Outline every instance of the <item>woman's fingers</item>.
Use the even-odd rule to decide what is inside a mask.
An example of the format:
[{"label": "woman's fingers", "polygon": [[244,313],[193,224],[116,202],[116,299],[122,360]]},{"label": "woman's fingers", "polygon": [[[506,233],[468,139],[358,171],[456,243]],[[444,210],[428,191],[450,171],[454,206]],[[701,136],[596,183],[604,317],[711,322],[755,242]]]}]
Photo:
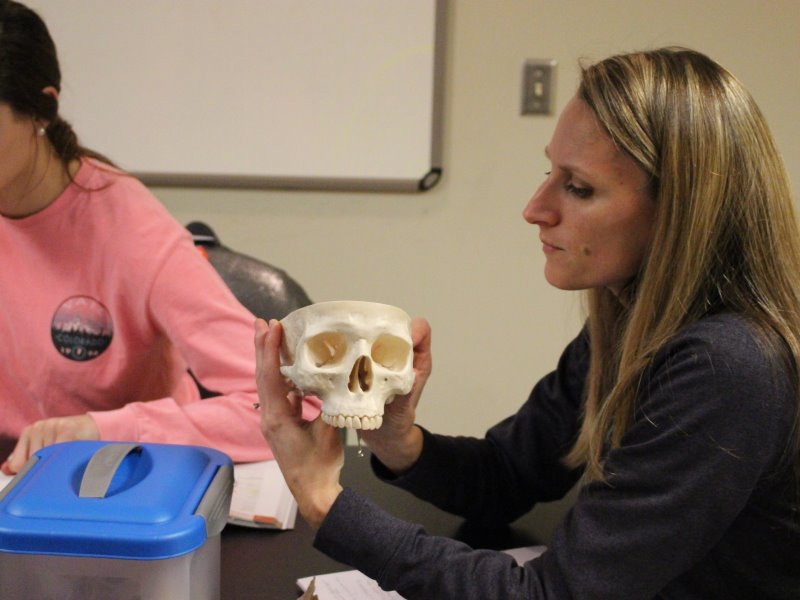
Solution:
[{"label": "woman's fingers", "polygon": [[77,440],[94,440],[99,439],[99,432],[93,418],[88,415],[77,415],[66,417],[55,417],[38,421],[24,428],[20,436],[15,448],[9,457],[5,466],[5,470],[15,473],[22,469],[29,458],[40,449],[58,442]]},{"label": "woman's fingers", "polygon": [[272,320],[269,325],[262,319],[257,319],[255,326],[256,368],[257,387],[263,417],[289,417],[296,418],[301,414],[298,410],[302,404],[302,398],[297,399],[280,371],[280,347],[282,335],[281,324],[276,320]]},{"label": "woman's fingers", "polygon": [[413,359],[413,368],[417,374],[417,378],[423,378],[423,383],[428,377],[432,369],[431,342],[431,328],[427,320],[420,318],[413,318],[411,330],[414,354]]}]

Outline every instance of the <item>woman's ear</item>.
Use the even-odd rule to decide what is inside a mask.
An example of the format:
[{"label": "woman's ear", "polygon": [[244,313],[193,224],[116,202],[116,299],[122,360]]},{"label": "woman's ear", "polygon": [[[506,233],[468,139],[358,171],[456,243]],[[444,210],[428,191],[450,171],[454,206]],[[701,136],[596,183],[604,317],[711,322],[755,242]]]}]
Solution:
[{"label": "woman's ear", "polygon": [[42,89],[42,93],[46,95],[50,96],[57,101],[59,97],[59,93],[57,89],[53,86],[46,86],[46,87]]},{"label": "woman's ear", "polygon": [[[46,129],[50,124],[50,122],[45,120],[36,120],[35,123],[36,131],[39,136],[43,136]],[[42,89],[42,93],[53,98],[57,103],[59,96],[59,91],[53,86],[47,86]]]}]

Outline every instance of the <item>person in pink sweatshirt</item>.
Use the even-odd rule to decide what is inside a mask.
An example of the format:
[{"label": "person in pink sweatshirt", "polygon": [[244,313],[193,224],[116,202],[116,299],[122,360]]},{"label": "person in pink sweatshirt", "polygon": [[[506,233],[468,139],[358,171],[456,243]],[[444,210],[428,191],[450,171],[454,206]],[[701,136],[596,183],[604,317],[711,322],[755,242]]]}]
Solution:
[{"label": "person in pink sweatshirt", "polygon": [[[217,273],[194,246],[188,233],[138,180],[114,167],[107,159],[79,145],[75,132],[57,112],[61,79],[56,49],[45,24],[37,14],[18,2],[4,1],[0,3],[0,254],[3,258],[0,273],[0,439],[17,440],[13,453],[1,464],[5,473],[19,472],[34,451],[56,442],[80,439],[116,440],[204,445],[223,450],[237,463],[271,458],[270,450],[260,431],[252,344],[254,316],[239,304]],[[189,370],[205,388],[219,395],[202,400]],[[310,400],[305,403],[305,413],[312,418],[319,408]]]}]

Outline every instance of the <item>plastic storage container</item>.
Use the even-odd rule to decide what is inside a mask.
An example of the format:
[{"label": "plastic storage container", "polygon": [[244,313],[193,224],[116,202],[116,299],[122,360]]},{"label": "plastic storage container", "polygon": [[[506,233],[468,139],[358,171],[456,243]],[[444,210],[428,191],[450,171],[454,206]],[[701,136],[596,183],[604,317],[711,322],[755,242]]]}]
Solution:
[{"label": "plastic storage container", "polygon": [[76,441],[52,445],[37,452],[14,480],[0,494],[0,598],[18,599],[217,600],[220,595],[220,534],[227,520],[233,485],[233,464],[225,454],[205,447],[157,444],[132,444]]}]

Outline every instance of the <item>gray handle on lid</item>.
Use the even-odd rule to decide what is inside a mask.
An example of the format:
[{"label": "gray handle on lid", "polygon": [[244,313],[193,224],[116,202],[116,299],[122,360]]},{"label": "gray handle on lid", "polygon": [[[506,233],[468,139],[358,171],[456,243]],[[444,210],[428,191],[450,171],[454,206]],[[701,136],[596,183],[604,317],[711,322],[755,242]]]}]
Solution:
[{"label": "gray handle on lid", "polygon": [[232,466],[225,464],[220,467],[208,487],[194,514],[202,516],[205,520],[207,538],[218,535],[226,525],[229,514],[234,482]]},{"label": "gray handle on lid", "polygon": [[112,480],[123,460],[131,453],[135,451],[141,451],[141,446],[133,443],[124,444],[108,444],[94,453],[87,466],[82,479],[79,494],[80,498],[104,498]]}]

